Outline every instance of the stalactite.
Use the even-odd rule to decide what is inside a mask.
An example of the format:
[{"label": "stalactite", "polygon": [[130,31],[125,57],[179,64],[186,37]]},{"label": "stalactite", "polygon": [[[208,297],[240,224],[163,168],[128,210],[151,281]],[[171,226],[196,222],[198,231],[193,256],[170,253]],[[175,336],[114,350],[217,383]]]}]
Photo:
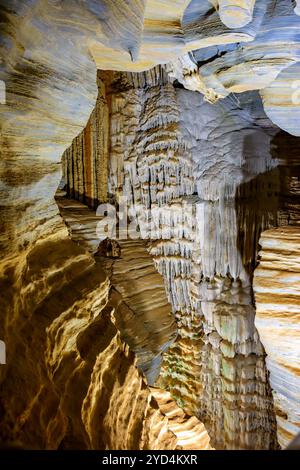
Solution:
[{"label": "stalactite", "polygon": [[[299,143],[295,136],[299,136],[299,2],[279,0],[96,0],[77,1],[1,0],[0,131],[1,258],[0,263],[0,346],[5,348],[5,361],[1,356],[0,439],[5,443],[44,449],[218,449],[274,449],[286,446],[299,430],[299,219]],[[110,234],[102,235],[98,224],[105,221],[105,208],[118,218]]]},{"label": "stalactite", "polygon": [[[251,108],[251,94],[241,104],[229,99],[217,108],[203,101],[200,96],[183,90],[176,90],[159,69],[139,75],[118,73],[111,78],[110,87],[111,118],[110,125],[111,153],[109,184],[110,198],[120,203],[126,195],[129,212],[133,210],[139,221],[142,237],[150,238],[149,249],[157,269],[164,279],[167,296],[177,323],[178,335],[176,342],[165,352],[161,372],[157,382],[159,386],[170,391],[184,410],[200,418],[205,422],[215,446],[222,448],[276,448],[275,421],[271,392],[264,360],[264,351],[254,326],[254,310],[251,283],[261,231],[276,224],[279,186],[278,162],[270,153],[270,144],[276,130],[265,117],[260,107]],[[260,210],[253,202],[258,194],[263,203]],[[194,115],[201,117],[196,121],[192,119]],[[261,125],[260,130],[255,126],[258,121]],[[123,296],[127,291],[122,287]]]}]

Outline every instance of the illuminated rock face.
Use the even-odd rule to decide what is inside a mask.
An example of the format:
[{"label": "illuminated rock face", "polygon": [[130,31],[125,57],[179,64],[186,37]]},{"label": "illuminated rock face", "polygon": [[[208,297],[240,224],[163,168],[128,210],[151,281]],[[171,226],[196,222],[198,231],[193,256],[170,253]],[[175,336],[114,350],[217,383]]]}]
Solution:
[{"label": "illuminated rock face", "polygon": [[[128,305],[116,291],[100,259],[96,261],[85,249],[70,239],[68,232],[60,217],[56,216],[51,222],[45,220],[40,239],[35,243],[28,242],[27,247],[13,257],[6,257],[1,262],[1,307],[7,314],[7,322],[1,325],[1,336],[5,341],[8,353],[6,366],[1,367],[1,443],[19,443],[23,448],[45,449],[69,448],[86,449],[210,449],[209,437],[203,424],[195,418],[188,416],[177,406],[168,393],[149,387],[145,378],[137,368],[136,357],[122,338],[130,335],[130,314]],[[157,301],[160,321],[169,320],[169,325],[162,325],[161,342],[162,346],[164,330],[166,339],[174,331],[172,317]],[[145,363],[145,350],[138,344],[133,344],[139,362]],[[159,340],[155,343],[146,344],[155,357],[154,345],[159,346]],[[145,269],[149,269],[149,254]],[[142,348],[144,356],[138,354]],[[157,285],[155,295],[160,289]]]},{"label": "illuminated rock face", "polygon": [[[5,105],[1,104],[1,151],[6,160],[10,159],[35,157],[59,162],[62,153],[76,135],[83,129],[94,106],[97,94],[95,79],[97,69],[112,70],[143,71],[159,64],[172,63],[172,67],[176,69],[177,60],[192,52],[193,62],[186,70],[186,62],[180,65],[176,75],[183,76],[187,87],[200,91],[210,100],[220,99],[232,92],[239,93],[250,90],[261,90],[268,114],[275,123],[294,134],[295,128],[287,108],[289,99],[284,92],[278,94],[277,89],[281,82],[278,74],[299,61],[298,34],[300,19],[293,9],[292,2],[272,0],[263,1],[245,0],[218,0],[198,2],[198,0],[147,0],[113,1],[107,0],[82,2],[71,0],[63,2],[47,0],[1,0],[3,24],[2,28],[0,80],[4,81],[6,90]],[[292,86],[298,80],[296,67],[290,70],[289,77]],[[298,112],[299,103],[295,102],[293,111]],[[289,96],[296,91],[292,88]],[[63,106],[56,105],[63,102]]]},{"label": "illuminated rock face", "polygon": [[299,287],[299,256],[300,186],[299,171],[300,167],[299,138],[289,139],[285,133],[279,133],[273,141],[274,151],[280,162],[280,209],[278,215],[278,223],[281,227],[265,231],[260,238],[260,252],[259,265],[255,271],[254,286],[257,315],[255,322],[267,353],[267,365],[270,372],[270,381],[274,395],[278,432],[278,439],[281,446],[285,447],[289,442],[299,431],[300,426],[299,419],[299,328]]},{"label": "illuminated rock face", "polygon": [[[191,209],[191,221],[188,233],[180,237],[173,236],[169,242],[155,243],[151,251],[155,258],[158,268],[168,280],[167,285],[174,312],[178,322],[179,338],[166,355],[162,370],[161,384],[170,388],[182,405],[203,419],[210,433],[214,446],[221,448],[269,448],[275,445],[271,395],[264,363],[263,350],[254,327],[254,309],[252,304],[251,275],[255,261],[258,232],[274,222],[276,201],[276,169],[272,170],[275,163],[268,152],[272,129],[268,129],[268,123],[261,121],[262,128],[258,131],[249,124],[254,117],[259,121],[259,109],[252,116],[246,101],[240,104],[243,110],[241,114],[234,103],[228,101],[225,106],[218,109],[195,99],[194,94],[180,90],[178,94],[182,134],[187,136],[194,167],[195,189],[197,193]],[[260,210],[254,207],[250,200],[259,192],[264,201]],[[263,188],[267,181],[272,187],[267,194]],[[202,116],[196,121],[189,119],[192,115]],[[251,182],[254,178],[258,182],[252,186]],[[247,153],[243,146],[247,142]]]},{"label": "illuminated rock face", "polygon": [[[276,132],[259,105],[252,106],[254,95],[245,96],[239,103],[229,99],[221,105],[212,105],[204,102],[200,95],[174,87],[162,69],[157,68],[144,74],[112,74],[106,84],[110,99],[110,170],[107,183],[108,199],[126,205],[130,216],[133,206],[138,218],[141,234],[149,243],[149,250],[157,269],[164,278],[167,295],[177,322],[178,336],[165,354],[157,384],[170,392],[185,411],[203,420],[210,434],[212,445],[221,448],[272,448],[276,446],[276,433],[271,391],[264,360],[264,352],[254,325],[255,310],[253,306],[251,282],[260,232],[277,223],[277,194],[279,190],[279,175],[276,169],[277,162],[270,153],[270,144]],[[66,190],[74,197],[69,186],[75,175],[70,176],[71,168],[77,168],[77,161],[86,161],[86,153],[83,145],[79,151],[71,147],[64,156]],[[255,201],[259,193],[263,204],[257,208]],[[126,296],[127,284],[123,282],[122,294]],[[98,101],[94,120],[102,104]],[[118,271],[118,259],[111,270]],[[127,245],[132,247],[133,241],[127,240]],[[128,342],[133,334],[128,330]],[[82,201],[85,197],[85,193],[78,196]],[[119,240],[121,255],[123,242]]]},{"label": "illuminated rock face", "polygon": [[[126,205],[135,204],[142,234],[145,238],[151,226],[149,251],[165,281],[167,295],[177,322],[178,336],[164,356],[161,372],[157,380],[160,387],[170,390],[180,406],[190,414],[197,416],[205,422],[214,446],[224,448],[273,448],[276,444],[272,397],[264,360],[264,351],[254,325],[255,312],[252,290],[252,278],[258,252],[260,233],[271,227],[288,223],[297,224],[299,220],[298,140],[278,131],[266,117],[254,94],[249,94],[238,100],[230,99],[214,105],[204,102],[198,94],[173,87],[163,69],[157,68],[146,74],[115,74],[105,78],[110,97],[110,172],[107,182],[108,199],[122,203],[122,197],[127,196]],[[73,146],[65,154],[65,174],[68,192],[70,168],[75,168],[78,158],[84,162],[86,157],[84,148],[74,151]],[[293,416],[297,412],[297,397],[290,407],[292,411],[285,426],[293,427]],[[268,353],[268,332],[262,334]],[[285,413],[276,407],[277,421]],[[288,442],[282,439],[279,424],[279,441],[283,446]],[[103,105],[100,100],[96,108],[100,114]],[[288,437],[292,438],[296,431],[295,427]],[[91,116],[96,126],[96,113]],[[275,390],[276,377],[272,383]],[[78,196],[82,201],[84,193]]]},{"label": "illuminated rock face", "polygon": [[210,0],[211,2],[219,12],[220,18],[227,27],[232,29],[242,27],[246,25],[252,21],[253,11],[255,3],[255,0]]},{"label": "illuminated rock face", "polygon": [[95,254],[95,258],[110,275],[112,290],[111,296],[114,300],[115,308],[115,324],[122,334],[123,338],[137,357],[137,365],[143,372],[149,384],[153,384],[159,372],[163,352],[167,349],[176,335],[176,327],[170,306],[167,301],[162,278],[157,272],[143,240],[118,240],[118,253],[117,257],[98,252],[99,240],[97,233],[97,225],[101,219],[90,209],[82,203],[57,195],[56,200],[59,206],[61,214],[68,227],[74,241]]},{"label": "illuminated rock face", "polygon": [[[6,365],[1,365],[0,428],[1,442],[19,442],[23,447],[48,448],[174,449],[179,448],[273,449],[277,447],[276,417],[279,443],[284,447],[299,429],[298,253],[299,199],[299,142],[275,126],[298,137],[299,3],[274,0],[203,0],[55,1],[49,0],[19,1],[3,0],[1,36],[0,93],[1,260],[0,267],[1,305],[0,340],[6,341]],[[127,211],[122,222],[136,215],[142,239],[127,238],[121,223],[116,227],[119,231],[99,245],[98,223],[105,213],[94,213],[98,205],[110,201],[111,207]],[[254,273],[257,317],[252,288]],[[133,222],[130,235],[138,231]]]},{"label": "illuminated rock face", "polygon": [[[297,63],[283,69],[273,82],[261,92],[263,102],[266,113],[275,124],[282,129],[296,136],[300,136],[300,128],[298,123],[300,115],[300,83],[299,79],[300,65]],[[290,119],[292,115],[294,119]]]},{"label": "illuminated rock face", "polygon": [[299,238],[300,232],[299,227],[285,226],[264,232],[260,240],[261,249],[260,254],[261,258],[259,266],[256,270],[254,284],[257,314],[256,315],[256,324],[267,353],[267,364],[270,371],[270,380],[274,393],[279,442],[284,448],[299,431],[300,427],[299,404],[300,388],[299,366],[300,360],[300,353],[299,349],[300,335],[299,319],[300,313],[300,268]]},{"label": "illuminated rock face", "polygon": [[[241,93],[252,90],[260,90],[266,113],[275,124],[293,135],[299,135],[299,128],[296,123],[298,119],[289,111],[293,110],[296,116],[299,111],[299,97],[298,68],[299,58],[298,35],[300,21],[293,8],[293,2],[267,0],[262,2],[226,0],[222,1],[200,2],[193,0],[186,10],[183,20],[183,28],[188,46],[192,45],[193,53],[172,61],[168,66],[172,74],[187,88],[203,93],[210,102],[222,99],[232,93]],[[217,14],[226,17],[230,29],[224,28]],[[217,8],[218,12],[208,8],[212,4]],[[237,23],[245,21],[244,27]],[[247,23],[253,13],[253,20]]]}]

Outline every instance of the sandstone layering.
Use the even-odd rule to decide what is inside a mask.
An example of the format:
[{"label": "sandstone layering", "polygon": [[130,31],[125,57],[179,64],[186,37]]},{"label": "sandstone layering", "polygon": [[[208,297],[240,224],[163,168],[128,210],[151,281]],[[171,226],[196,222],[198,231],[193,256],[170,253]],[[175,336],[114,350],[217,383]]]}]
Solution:
[{"label": "sandstone layering", "polygon": [[0,224],[0,271],[1,347],[0,442],[35,449],[284,449],[300,431],[300,180],[300,23],[299,2],[280,0],[84,0],[0,0],[1,15],[0,110]]}]

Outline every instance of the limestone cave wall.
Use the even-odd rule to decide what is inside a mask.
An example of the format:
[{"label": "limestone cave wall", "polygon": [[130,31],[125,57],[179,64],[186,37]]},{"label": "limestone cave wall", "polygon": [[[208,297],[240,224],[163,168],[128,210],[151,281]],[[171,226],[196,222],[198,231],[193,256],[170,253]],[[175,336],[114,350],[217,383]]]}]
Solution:
[{"label": "limestone cave wall", "polygon": [[0,110],[0,311],[1,362],[0,367],[0,438],[2,445],[39,449],[284,449],[299,431],[300,292],[299,265],[299,158],[299,3],[282,0],[149,0],[109,1],[0,0],[1,15]]}]

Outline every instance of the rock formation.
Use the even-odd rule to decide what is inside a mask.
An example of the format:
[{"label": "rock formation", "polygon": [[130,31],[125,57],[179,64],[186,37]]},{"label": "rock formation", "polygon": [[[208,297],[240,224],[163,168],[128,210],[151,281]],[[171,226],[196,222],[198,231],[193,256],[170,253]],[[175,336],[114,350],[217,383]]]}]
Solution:
[{"label": "rock formation", "polygon": [[[158,384],[171,392],[179,405],[190,414],[200,417],[206,422],[215,446],[230,448],[261,448],[275,446],[275,421],[272,415],[272,401],[265,368],[263,350],[254,327],[254,311],[251,293],[251,274],[255,265],[256,251],[260,231],[276,222],[276,193],[279,183],[270,149],[274,129],[259,108],[251,109],[252,95],[247,96],[240,110],[234,101],[229,100],[221,106],[206,104],[200,96],[173,86],[161,68],[142,75],[128,74],[113,74],[108,83],[111,110],[110,139],[111,158],[108,182],[108,199],[120,205],[125,195],[128,212],[134,207],[139,222],[141,237],[150,242],[149,251],[165,281],[167,295],[177,322],[178,337],[164,357]],[[64,156],[67,193],[73,197],[77,194],[69,187],[75,177],[71,170],[78,167],[78,161],[95,160],[95,153],[87,154],[84,146],[74,149],[74,143]],[[260,191],[266,200],[261,210],[253,210],[251,199]],[[254,233],[245,231],[245,224],[251,224]],[[264,185],[267,180],[270,190],[264,195]],[[257,184],[252,188],[251,181],[258,174]],[[115,272],[120,262],[116,261],[111,269]],[[88,202],[83,192],[77,198]],[[121,293],[127,297],[124,280]],[[225,145],[223,125],[227,130]],[[96,110],[103,105],[97,100]],[[202,116],[194,123],[194,115]],[[270,176],[258,177],[270,171]],[[134,246],[133,241],[128,241],[127,246]],[[258,152],[260,142],[265,146]],[[237,240],[242,242],[242,246],[237,246]],[[96,120],[97,111],[91,117]],[[85,173],[84,164],[80,174]]]},{"label": "rock formation", "polygon": [[255,285],[257,312],[256,324],[268,355],[267,364],[270,371],[270,380],[274,393],[279,438],[279,442],[284,448],[298,432],[300,419],[299,414],[299,389],[300,385],[299,370],[299,338],[300,334],[299,325],[299,228],[286,226],[266,231],[260,239],[261,249],[261,259],[259,267],[255,273]]},{"label": "rock formation", "polygon": [[256,306],[256,324],[267,353],[267,365],[270,372],[270,382],[273,390],[277,420],[279,442],[282,447],[286,446],[299,431],[299,285],[299,239],[300,233],[299,218],[299,175],[300,151],[298,138],[289,139],[285,133],[278,133],[273,142],[274,152],[279,161],[280,167],[280,203],[278,215],[278,222],[279,228],[270,229],[263,233],[260,239],[260,263],[255,272],[254,283]]},{"label": "rock formation", "polygon": [[0,106],[0,166],[1,222],[0,303],[1,307],[0,340],[4,341],[6,358],[0,366],[0,434],[2,443],[19,443],[22,447],[40,449],[267,449],[286,447],[299,431],[299,363],[300,359],[299,314],[299,136],[299,4],[282,0],[139,0],[119,1],[0,0],[2,14],[0,83],[4,83],[5,99]]}]

